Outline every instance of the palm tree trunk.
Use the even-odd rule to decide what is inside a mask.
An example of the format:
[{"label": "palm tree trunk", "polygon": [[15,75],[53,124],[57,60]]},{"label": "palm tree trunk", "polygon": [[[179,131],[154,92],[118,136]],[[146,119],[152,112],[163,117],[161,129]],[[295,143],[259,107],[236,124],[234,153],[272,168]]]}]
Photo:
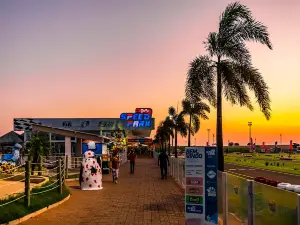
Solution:
[{"label": "palm tree trunk", "polygon": [[220,68],[220,57],[218,60],[217,79],[217,125],[216,129],[217,137],[216,137],[218,152],[218,170],[223,171],[224,171],[224,161],[223,142],[222,122],[222,78]]},{"label": "palm tree trunk", "polygon": [[168,154],[170,157],[170,153],[171,139],[171,135],[169,135],[168,148]]},{"label": "palm tree trunk", "polygon": [[192,114],[190,114],[189,123],[188,138],[188,147],[190,147],[191,143],[191,128]]},{"label": "palm tree trunk", "polygon": [[175,158],[179,157],[177,155],[177,129],[175,126],[175,151],[174,149],[175,154]]}]

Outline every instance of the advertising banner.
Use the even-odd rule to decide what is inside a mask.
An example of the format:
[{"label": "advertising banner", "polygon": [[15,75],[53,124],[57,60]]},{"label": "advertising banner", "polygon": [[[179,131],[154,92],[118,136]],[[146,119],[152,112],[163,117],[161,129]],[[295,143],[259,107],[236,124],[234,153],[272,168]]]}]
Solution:
[{"label": "advertising banner", "polygon": [[218,225],[218,216],[217,175],[218,164],[217,155],[217,147],[186,147],[185,152],[185,172],[186,186],[185,195],[186,225]]}]

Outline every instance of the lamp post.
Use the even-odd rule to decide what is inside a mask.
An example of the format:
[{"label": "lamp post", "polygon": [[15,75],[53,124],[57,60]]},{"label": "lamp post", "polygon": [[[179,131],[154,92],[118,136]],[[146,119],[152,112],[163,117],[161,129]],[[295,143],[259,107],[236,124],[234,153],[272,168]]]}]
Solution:
[{"label": "lamp post", "polygon": [[207,129],[208,133],[208,147],[209,145],[209,137],[210,129]]},{"label": "lamp post", "polygon": [[280,134],[280,140],[281,152],[281,154],[283,150],[282,141],[282,134]]},{"label": "lamp post", "polygon": [[251,150],[251,130],[252,122],[248,122],[249,130],[249,146]]}]

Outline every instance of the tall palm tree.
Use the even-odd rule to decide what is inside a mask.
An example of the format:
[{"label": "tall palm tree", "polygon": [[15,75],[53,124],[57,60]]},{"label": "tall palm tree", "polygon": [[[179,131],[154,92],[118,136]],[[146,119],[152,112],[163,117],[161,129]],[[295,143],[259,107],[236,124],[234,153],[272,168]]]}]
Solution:
[{"label": "tall palm tree", "polygon": [[164,150],[164,144],[166,140],[166,135],[163,121],[161,121],[156,131],[155,138],[154,138],[156,143],[157,141],[160,144],[161,150]]},{"label": "tall palm tree", "polygon": [[174,143],[175,151],[175,158],[177,158],[177,147],[178,131],[182,137],[186,137],[187,135],[188,126],[185,121],[184,119],[184,115],[185,114],[176,112],[175,108],[171,106],[168,111],[170,120],[172,123],[168,125],[170,126],[174,129],[174,133],[175,145]]},{"label": "tall palm tree", "polygon": [[173,127],[173,122],[168,115],[163,123],[164,129],[164,130],[168,138],[167,143],[168,141],[168,151],[169,157],[171,152],[171,150],[170,152],[171,142],[171,138],[175,137],[174,136]]},{"label": "tall palm tree", "polygon": [[261,110],[268,121],[271,116],[270,98],[267,85],[259,71],[252,65],[250,53],[245,44],[246,41],[254,41],[259,42],[271,49],[272,45],[269,38],[267,27],[260,22],[255,20],[250,10],[239,2],[235,2],[228,5],[220,18],[218,32],[213,32],[209,34],[207,39],[204,43],[210,56],[200,56],[195,58],[190,64],[186,85],[186,96],[192,99],[201,97],[208,99],[211,103],[217,107],[217,145],[219,153],[219,170],[224,171],[223,135],[222,128],[222,94],[224,94],[225,98],[233,104],[237,104],[248,107],[252,111],[253,107],[246,89],[253,91]]},{"label": "tall palm tree", "polygon": [[210,106],[203,102],[199,99],[195,101],[190,100],[186,99],[183,99],[182,102],[182,106],[183,110],[182,111],[183,115],[188,115],[189,117],[188,136],[188,145],[190,148],[191,142],[191,133],[193,136],[199,131],[200,127],[200,117],[205,120],[209,119],[208,118],[208,115],[207,117],[206,113],[210,113]]}]

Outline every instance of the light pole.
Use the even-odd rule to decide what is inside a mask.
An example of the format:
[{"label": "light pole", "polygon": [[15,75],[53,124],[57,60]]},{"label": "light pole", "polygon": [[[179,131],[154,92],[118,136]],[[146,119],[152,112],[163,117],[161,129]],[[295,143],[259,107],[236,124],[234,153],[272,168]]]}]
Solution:
[{"label": "light pole", "polygon": [[252,122],[248,122],[249,130],[249,146],[251,150],[251,130]]},{"label": "light pole", "polygon": [[208,133],[208,147],[209,145],[209,138],[210,134],[209,136],[210,130],[211,129],[207,129]]},{"label": "light pole", "polygon": [[216,144],[215,143],[215,134],[213,134],[213,141],[212,145]]},{"label": "light pole", "polygon": [[280,134],[280,140],[281,152],[281,154],[283,150],[282,141],[282,134]]}]

